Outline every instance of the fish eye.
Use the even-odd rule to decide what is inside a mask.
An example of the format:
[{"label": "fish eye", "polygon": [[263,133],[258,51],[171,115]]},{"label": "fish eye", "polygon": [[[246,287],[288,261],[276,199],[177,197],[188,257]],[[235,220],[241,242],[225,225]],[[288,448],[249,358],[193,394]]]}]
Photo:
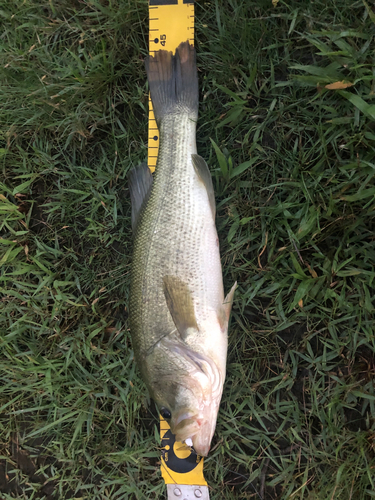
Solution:
[{"label": "fish eye", "polygon": [[171,417],[171,412],[166,408],[162,407],[160,410],[160,412],[161,416],[165,419],[170,419]]}]

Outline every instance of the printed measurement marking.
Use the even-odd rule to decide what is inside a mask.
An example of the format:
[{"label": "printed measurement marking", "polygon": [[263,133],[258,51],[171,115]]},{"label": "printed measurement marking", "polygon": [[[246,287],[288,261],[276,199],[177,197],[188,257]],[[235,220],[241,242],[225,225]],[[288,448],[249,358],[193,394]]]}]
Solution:
[{"label": "printed measurement marking", "polygon": [[[173,5],[178,5],[178,0],[149,0],[149,5],[152,6]],[[189,4],[192,1],[190,0]],[[185,1],[184,3],[186,3]]]}]

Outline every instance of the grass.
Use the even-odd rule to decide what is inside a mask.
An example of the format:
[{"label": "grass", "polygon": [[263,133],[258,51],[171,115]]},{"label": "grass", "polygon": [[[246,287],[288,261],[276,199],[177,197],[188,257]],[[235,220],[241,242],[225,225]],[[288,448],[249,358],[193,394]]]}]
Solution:
[{"label": "grass", "polygon": [[[369,2],[344,0],[288,1],[218,0],[196,4],[196,38],[201,96],[197,151],[210,163],[217,199],[217,219],[226,289],[237,279],[238,283],[230,332],[227,378],[213,448],[204,465],[212,499],[270,499],[369,500],[375,496],[375,339],[374,335],[375,189],[374,185],[375,95],[373,46],[375,31],[375,14]],[[134,364],[127,322],[131,237],[127,172],[147,155],[147,88],[143,60],[147,52],[147,1],[77,1],[0,0],[0,166],[1,170],[0,387],[0,491],[5,499],[164,499],[164,489],[159,472],[158,419]]]}]

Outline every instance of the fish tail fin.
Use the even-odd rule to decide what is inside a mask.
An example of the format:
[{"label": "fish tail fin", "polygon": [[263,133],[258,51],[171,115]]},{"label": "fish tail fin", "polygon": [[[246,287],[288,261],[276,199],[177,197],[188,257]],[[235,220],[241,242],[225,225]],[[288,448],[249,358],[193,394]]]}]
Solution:
[{"label": "fish tail fin", "polygon": [[192,119],[197,119],[198,111],[198,81],[196,63],[196,56],[194,47],[187,41],[181,43],[176,50],[175,55],[171,52],[163,50],[156,51],[154,56],[149,56],[146,60],[146,68],[153,107],[154,112],[157,123],[167,114],[171,114],[185,112],[189,113]]}]

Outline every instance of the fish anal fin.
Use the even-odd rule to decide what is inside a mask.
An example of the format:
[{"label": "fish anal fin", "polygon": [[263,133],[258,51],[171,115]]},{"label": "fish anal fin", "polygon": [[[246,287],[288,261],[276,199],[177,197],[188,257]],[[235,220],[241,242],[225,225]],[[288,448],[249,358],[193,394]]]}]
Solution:
[{"label": "fish anal fin", "polygon": [[145,162],[130,170],[129,175],[129,187],[131,200],[132,210],[131,222],[133,231],[135,230],[142,208],[146,204],[149,197],[153,181],[152,173]]},{"label": "fish anal fin", "polygon": [[187,337],[192,330],[198,330],[198,327],[195,315],[194,306],[190,291],[186,283],[185,283],[177,276],[168,275],[163,277],[163,289],[169,311],[180,335],[183,340]]},{"label": "fish anal fin", "polygon": [[215,220],[216,207],[214,191],[211,173],[205,160],[200,156],[196,154],[192,154],[192,161],[195,171],[201,182],[202,182],[206,189],[213,217]]}]

